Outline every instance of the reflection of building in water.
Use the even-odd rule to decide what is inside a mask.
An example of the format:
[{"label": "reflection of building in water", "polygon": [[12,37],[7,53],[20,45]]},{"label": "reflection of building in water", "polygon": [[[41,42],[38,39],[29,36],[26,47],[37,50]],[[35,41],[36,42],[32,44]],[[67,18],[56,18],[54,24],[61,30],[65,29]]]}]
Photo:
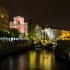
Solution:
[{"label": "reflection of building in water", "polygon": [[51,70],[51,65],[52,67],[51,63],[52,65],[52,57],[51,53],[48,53],[48,52],[44,50],[40,55],[40,67],[43,67],[44,70]]},{"label": "reflection of building in water", "polygon": [[30,64],[30,68],[34,68],[36,65],[36,52],[30,52],[29,62]]},{"label": "reflection of building in water", "polygon": [[[25,56],[20,56],[18,60],[18,65],[17,66],[18,70],[25,70],[25,62],[26,64],[25,60],[26,61],[24,57]],[[16,68],[16,70],[17,70],[17,69]]]},{"label": "reflection of building in water", "polygon": [[14,28],[18,30],[22,33],[25,33],[27,36],[28,32],[28,23],[26,23],[24,22],[24,18],[19,16],[16,17],[15,16],[13,22],[10,22],[10,28]]},{"label": "reflection of building in water", "polygon": [[30,54],[29,57],[29,61],[30,65],[29,63],[30,67],[29,65],[30,69],[31,70],[35,70],[33,69],[37,70],[35,69],[38,68],[45,70],[51,70],[52,58],[52,57],[51,53],[46,52],[48,51],[43,50],[42,52],[38,52],[34,51],[29,53]]}]

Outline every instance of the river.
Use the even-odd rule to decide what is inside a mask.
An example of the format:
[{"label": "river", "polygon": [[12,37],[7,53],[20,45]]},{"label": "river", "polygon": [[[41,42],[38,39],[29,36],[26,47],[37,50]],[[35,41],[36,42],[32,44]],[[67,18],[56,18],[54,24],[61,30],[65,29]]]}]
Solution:
[{"label": "river", "polygon": [[67,70],[67,67],[66,69],[67,65],[62,62],[55,59],[54,54],[53,52],[49,52],[45,50],[38,51],[34,50],[33,51],[29,51],[18,54],[16,54],[16,53],[6,57],[0,64],[0,68],[2,68],[0,70]]}]

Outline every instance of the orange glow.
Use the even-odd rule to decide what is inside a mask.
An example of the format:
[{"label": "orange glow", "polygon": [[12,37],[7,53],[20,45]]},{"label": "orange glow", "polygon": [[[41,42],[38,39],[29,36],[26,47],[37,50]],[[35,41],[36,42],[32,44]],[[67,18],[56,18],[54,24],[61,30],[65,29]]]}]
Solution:
[{"label": "orange glow", "polygon": [[62,37],[61,35],[62,40],[70,40],[70,31],[62,30]]}]

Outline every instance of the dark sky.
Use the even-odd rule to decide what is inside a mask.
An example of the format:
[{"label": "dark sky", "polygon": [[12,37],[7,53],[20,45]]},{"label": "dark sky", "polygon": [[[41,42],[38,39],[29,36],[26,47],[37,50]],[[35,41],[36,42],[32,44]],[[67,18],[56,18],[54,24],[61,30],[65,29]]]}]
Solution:
[{"label": "dark sky", "polygon": [[60,28],[63,29],[61,28],[65,29],[69,29],[70,31],[70,1],[66,0],[0,0],[0,4],[7,8],[10,12],[10,17],[13,17],[19,15],[23,17],[28,21],[28,20],[32,19],[32,24],[38,24],[42,26],[43,24],[44,28],[47,24],[49,24],[54,27]]}]

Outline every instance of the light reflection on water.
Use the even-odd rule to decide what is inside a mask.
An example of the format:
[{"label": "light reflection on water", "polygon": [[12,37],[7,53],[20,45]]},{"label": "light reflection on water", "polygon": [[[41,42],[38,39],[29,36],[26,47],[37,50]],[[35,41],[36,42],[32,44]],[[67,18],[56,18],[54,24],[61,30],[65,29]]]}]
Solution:
[{"label": "light reflection on water", "polygon": [[[51,54],[44,50],[45,51],[37,52],[30,52],[29,56],[30,54],[30,57],[29,62],[30,60],[29,64],[30,62],[30,67],[31,69],[35,68],[39,68],[45,70],[46,69],[51,70]],[[38,65],[37,66],[37,64],[38,64]]]},{"label": "light reflection on water", "polygon": [[11,58],[9,58],[9,69],[12,70],[13,70],[13,59]]},{"label": "light reflection on water", "polygon": [[44,69],[48,69],[51,70],[51,54],[45,51],[44,50],[42,54],[41,52],[40,59],[40,65],[42,68],[42,65]]},{"label": "light reflection on water", "polygon": [[20,56],[18,60],[18,62],[17,69],[20,70],[24,70],[25,68],[25,57],[24,56]]},{"label": "light reflection on water", "polygon": [[[53,70],[52,67],[52,66],[56,65],[55,64],[55,61],[53,53],[48,52],[48,51],[43,50],[41,51],[29,51],[24,54],[20,54],[15,56],[15,54],[12,58],[12,55],[10,58],[10,56],[5,59],[1,64],[1,70]],[[54,64],[55,65],[53,65],[53,64]]]},{"label": "light reflection on water", "polygon": [[36,52],[30,52],[29,55],[29,66],[31,69],[35,67],[36,65]]}]

